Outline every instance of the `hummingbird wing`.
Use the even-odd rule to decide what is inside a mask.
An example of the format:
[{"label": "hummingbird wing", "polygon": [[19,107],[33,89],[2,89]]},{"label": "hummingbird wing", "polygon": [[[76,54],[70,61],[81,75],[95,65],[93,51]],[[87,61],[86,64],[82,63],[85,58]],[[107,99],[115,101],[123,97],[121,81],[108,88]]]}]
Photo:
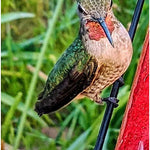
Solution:
[{"label": "hummingbird wing", "polygon": [[40,115],[41,115],[45,113],[49,113],[55,111],[69,103],[69,102],[85,89],[90,85],[93,80],[94,79],[98,64],[96,60],[91,56],[89,55],[82,44],[80,37],[78,37],[73,43],[64,53],[60,58],[50,73],[47,80],[46,85],[43,92],[39,95],[38,100],[40,100],[36,103],[35,110]]}]

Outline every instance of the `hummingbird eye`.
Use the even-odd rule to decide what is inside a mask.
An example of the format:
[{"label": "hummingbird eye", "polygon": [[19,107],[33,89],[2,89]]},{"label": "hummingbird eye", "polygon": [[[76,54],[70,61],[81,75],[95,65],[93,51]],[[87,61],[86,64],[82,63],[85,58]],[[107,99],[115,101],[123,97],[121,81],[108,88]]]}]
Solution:
[{"label": "hummingbird eye", "polygon": [[86,15],[87,14],[83,8],[82,8],[80,4],[78,4],[78,8],[79,12],[85,14]]},{"label": "hummingbird eye", "polygon": [[113,1],[111,0],[110,9],[112,7],[113,3]]},{"label": "hummingbird eye", "polygon": [[79,5],[78,4],[78,9],[82,14],[84,12],[82,7]]}]

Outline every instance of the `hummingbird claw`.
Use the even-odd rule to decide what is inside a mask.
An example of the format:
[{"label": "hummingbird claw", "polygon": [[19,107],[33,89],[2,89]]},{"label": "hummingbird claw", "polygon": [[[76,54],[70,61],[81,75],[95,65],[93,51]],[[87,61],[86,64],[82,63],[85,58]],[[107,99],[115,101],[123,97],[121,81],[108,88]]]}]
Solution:
[{"label": "hummingbird claw", "polygon": [[95,103],[102,105],[103,105],[103,102],[101,98],[94,101],[97,102]]},{"label": "hummingbird claw", "polygon": [[113,103],[114,105],[114,107],[118,107],[118,103],[119,101],[117,98],[113,97],[109,97],[107,98],[102,98],[102,101],[105,101],[107,103]]}]

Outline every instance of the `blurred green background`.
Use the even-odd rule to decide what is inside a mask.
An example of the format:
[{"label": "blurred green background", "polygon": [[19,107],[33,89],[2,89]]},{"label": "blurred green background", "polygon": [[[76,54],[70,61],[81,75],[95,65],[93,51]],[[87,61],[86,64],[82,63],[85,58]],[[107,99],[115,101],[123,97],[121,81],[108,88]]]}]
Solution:
[{"label": "blurred green background", "polygon": [[[13,0],[1,0],[1,10],[2,14],[1,19],[1,80],[1,85],[2,91],[1,95],[2,105],[1,113],[2,129],[2,139],[8,146],[28,150],[50,150],[48,149],[54,150],[58,149],[67,150],[88,150],[93,149],[97,138],[99,127],[103,117],[105,106],[100,106],[87,99],[75,101],[68,106],[59,111],[50,115],[43,115],[40,119],[34,111],[34,105],[40,92],[43,88],[45,83],[46,77],[64,50],[70,45],[77,35],[79,30],[79,20],[76,11],[76,4],[75,0],[25,0],[21,0],[17,1]],[[119,96],[120,101],[118,109],[115,109],[104,145],[104,150],[113,150],[115,146],[127,100],[129,96],[132,83],[142,48],[149,21],[148,11],[149,7],[148,0],[145,0],[145,2],[133,45],[134,49],[134,53],[131,65],[125,75],[125,85],[120,89]],[[128,1],[114,0],[114,12],[116,16],[123,24],[127,29],[130,25],[130,24],[136,3],[136,0]],[[110,92],[110,86],[102,93],[102,97],[108,96]]]}]

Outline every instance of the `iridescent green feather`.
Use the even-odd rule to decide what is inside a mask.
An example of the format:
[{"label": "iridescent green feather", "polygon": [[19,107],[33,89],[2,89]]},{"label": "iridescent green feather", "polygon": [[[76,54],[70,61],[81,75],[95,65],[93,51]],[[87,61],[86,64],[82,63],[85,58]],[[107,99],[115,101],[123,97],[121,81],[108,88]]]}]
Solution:
[{"label": "iridescent green feather", "polygon": [[78,36],[72,44],[63,54],[59,59],[50,73],[47,80],[45,90],[43,94],[46,96],[49,93],[60,83],[62,82],[64,78],[68,75],[69,71],[71,71],[74,66],[77,70],[77,71],[82,72],[82,71],[86,65],[90,58],[90,56],[84,48],[82,44],[82,42],[79,36]]},{"label": "iridescent green feather", "polygon": [[49,113],[57,110],[66,105],[80,93],[88,87],[92,83],[93,79],[94,79],[98,64],[95,58],[91,56],[88,53],[84,47],[81,40],[79,36],[78,36],[68,49],[65,51],[56,64],[50,73],[47,80],[46,85],[43,92],[39,95],[38,100],[40,100],[36,103],[35,107],[35,111],[40,115],[47,113]]},{"label": "iridescent green feather", "polygon": [[106,6],[106,5],[110,3],[110,0],[77,0],[77,1],[81,6],[82,4],[82,7],[87,11],[85,12],[90,12],[94,10],[98,11],[96,12],[102,11],[100,10]]}]

